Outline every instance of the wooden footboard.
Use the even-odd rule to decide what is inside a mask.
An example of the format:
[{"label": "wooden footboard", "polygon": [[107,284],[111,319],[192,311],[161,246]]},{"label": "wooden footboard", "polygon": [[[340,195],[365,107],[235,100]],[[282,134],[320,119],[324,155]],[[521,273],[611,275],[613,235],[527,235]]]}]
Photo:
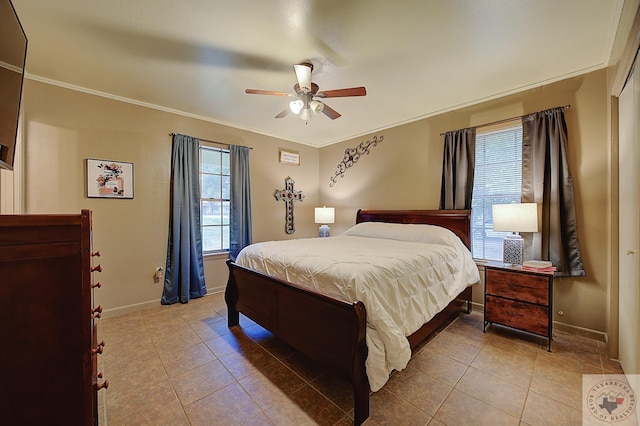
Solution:
[{"label": "wooden footboard", "polygon": [[[366,335],[366,309],[362,302],[349,303],[317,293],[293,284],[238,265],[228,260],[229,278],[225,294],[228,312],[228,327],[239,325],[239,312],[248,317],[300,352],[337,372],[352,383],[354,399],[354,425],[361,425],[369,417],[369,395],[370,391],[365,364],[367,356]],[[465,306],[468,314],[471,298],[471,287],[469,287],[431,320],[408,338],[412,350]]]},{"label": "wooden footboard", "polygon": [[369,417],[369,385],[366,373],[365,362],[367,356],[366,335],[366,311],[362,302],[349,303],[313,292],[291,283],[277,279],[227,261],[229,269],[229,279],[225,294],[228,311],[228,326],[239,325],[239,311],[297,350],[342,375],[352,383],[354,395],[354,419],[357,426]]}]

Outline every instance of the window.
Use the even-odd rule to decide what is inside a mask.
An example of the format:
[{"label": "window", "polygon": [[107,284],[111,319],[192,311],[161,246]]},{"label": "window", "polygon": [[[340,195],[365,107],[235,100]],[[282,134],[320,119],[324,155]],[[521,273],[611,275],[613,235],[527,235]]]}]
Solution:
[{"label": "window", "polygon": [[223,252],[229,250],[230,208],[230,164],[229,151],[200,145],[201,207],[202,239],[203,253]]},{"label": "window", "polygon": [[502,260],[502,242],[508,232],[493,231],[492,204],[520,203],[521,198],[522,166],[522,125],[518,125],[487,132],[477,132],[476,137],[476,156],[472,205],[472,254],[474,258],[493,260]]}]

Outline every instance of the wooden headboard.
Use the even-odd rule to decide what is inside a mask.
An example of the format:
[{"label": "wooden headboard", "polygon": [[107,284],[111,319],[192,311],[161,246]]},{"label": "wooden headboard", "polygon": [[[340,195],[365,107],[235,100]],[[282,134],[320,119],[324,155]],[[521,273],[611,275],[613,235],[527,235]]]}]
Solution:
[{"label": "wooden headboard", "polygon": [[471,210],[358,210],[356,217],[356,223],[367,222],[382,222],[393,223],[416,224],[430,224],[445,227],[455,233],[470,250],[471,246],[471,236],[470,232],[471,226]]}]

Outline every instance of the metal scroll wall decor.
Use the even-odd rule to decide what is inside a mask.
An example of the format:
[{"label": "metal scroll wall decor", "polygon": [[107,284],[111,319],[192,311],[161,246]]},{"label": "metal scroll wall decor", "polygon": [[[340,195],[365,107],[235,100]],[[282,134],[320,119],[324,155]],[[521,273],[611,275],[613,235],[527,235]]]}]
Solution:
[{"label": "metal scroll wall decor", "polygon": [[298,191],[294,190],[294,180],[290,177],[285,178],[285,179],[285,188],[282,190],[276,190],[274,195],[277,201],[285,201],[286,215],[285,232],[292,235],[295,231],[294,216],[294,201],[303,201],[304,197],[305,197],[302,191]]},{"label": "metal scroll wall decor", "polygon": [[384,140],[384,136],[373,136],[373,139],[360,143],[356,148],[346,148],[342,162],[338,164],[337,169],[333,177],[331,175],[329,186],[332,187],[337,181],[337,177],[343,178],[346,170],[356,164],[363,154],[369,154],[371,148],[382,142]]}]

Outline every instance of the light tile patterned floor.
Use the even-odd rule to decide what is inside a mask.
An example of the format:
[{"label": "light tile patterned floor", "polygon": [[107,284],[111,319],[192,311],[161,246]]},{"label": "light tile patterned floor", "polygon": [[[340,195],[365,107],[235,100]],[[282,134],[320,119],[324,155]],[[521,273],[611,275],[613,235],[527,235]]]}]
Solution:
[{"label": "light tile patterned floor", "polygon": [[[214,294],[182,304],[163,306],[103,320],[99,323],[99,337],[107,343],[99,364],[111,386],[100,392],[101,425],[346,425],[353,423],[351,386],[282,343],[261,327],[242,316],[241,327],[231,330],[226,326],[226,309],[222,294]],[[603,343],[559,332],[555,333],[552,353],[547,352],[547,340],[494,325],[482,332],[482,313],[463,314],[417,350],[405,371],[394,373],[383,389],[371,395],[369,425],[581,425],[581,374],[622,373],[619,364],[609,360]]]}]

